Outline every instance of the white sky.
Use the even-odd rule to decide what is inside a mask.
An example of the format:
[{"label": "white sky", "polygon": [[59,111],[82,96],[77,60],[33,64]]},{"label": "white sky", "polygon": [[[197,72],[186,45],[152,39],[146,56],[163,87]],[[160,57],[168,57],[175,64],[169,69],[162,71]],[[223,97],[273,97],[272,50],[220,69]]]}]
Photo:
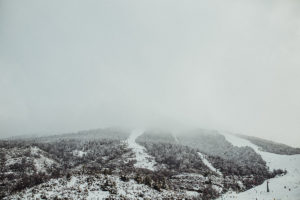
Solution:
[{"label": "white sky", "polygon": [[300,1],[259,0],[239,1],[192,0],[182,1],[168,0],[150,1],[139,0],[65,1],[24,1],[0,0],[0,136],[5,136],[35,133],[57,133],[109,126],[149,126],[153,125],[173,127],[197,127],[226,130],[260,137],[300,147]]}]

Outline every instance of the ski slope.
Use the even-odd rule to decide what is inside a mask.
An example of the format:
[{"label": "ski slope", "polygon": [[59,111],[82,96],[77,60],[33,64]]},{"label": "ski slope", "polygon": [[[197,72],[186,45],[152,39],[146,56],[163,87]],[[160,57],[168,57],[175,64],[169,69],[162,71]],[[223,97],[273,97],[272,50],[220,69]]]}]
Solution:
[{"label": "ski slope", "polygon": [[211,171],[215,172],[220,176],[222,176],[222,173],[217,169],[207,160],[205,155],[199,152],[198,153],[198,154],[200,157],[202,161]]},{"label": "ski slope", "polygon": [[286,175],[276,177],[268,180],[269,181],[270,193],[266,192],[266,180],[263,184],[253,188],[244,192],[239,193],[229,192],[220,197],[219,200],[237,199],[248,200],[300,200],[300,155],[282,155],[261,151],[259,147],[253,144],[249,141],[227,133],[223,133],[227,141],[231,143],[235,146],[241,147],[246,146],[252,147],[257,153],[261,155],[266,162],[270,170],[277,169],[284,169],[288,171]]},{"label": "ski slope", "polygon": [[128,148],[133,149],[131,150],[135,153],[136,159],[137,162],[135,163],[134,167],[139,168],[143,168],[148,169],[154,171],[155,169],[156,161],[155,163],[154,157],[151,156],[146,153],[146,148],[140,145],[135,142],[136,138],[143,134],[144,131],[142,130],[133,130],[128,139],[127,140]]}]

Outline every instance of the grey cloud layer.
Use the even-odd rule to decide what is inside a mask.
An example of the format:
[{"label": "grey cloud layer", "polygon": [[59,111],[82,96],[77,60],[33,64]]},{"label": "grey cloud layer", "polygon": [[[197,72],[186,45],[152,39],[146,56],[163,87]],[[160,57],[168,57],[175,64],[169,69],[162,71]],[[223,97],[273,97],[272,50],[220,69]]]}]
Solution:
[{"label": "grey cloud layer", "polygon": [[300,78],[300,1],[140,1],[17,1],[1,0],[0,8],[0,136],[6,136],[16,134],[66,132],[75,130],[110,126],[146,126],[155,125],[173,127],[200,127],[227,130],[266,138],[296,146],[300,146]]}]

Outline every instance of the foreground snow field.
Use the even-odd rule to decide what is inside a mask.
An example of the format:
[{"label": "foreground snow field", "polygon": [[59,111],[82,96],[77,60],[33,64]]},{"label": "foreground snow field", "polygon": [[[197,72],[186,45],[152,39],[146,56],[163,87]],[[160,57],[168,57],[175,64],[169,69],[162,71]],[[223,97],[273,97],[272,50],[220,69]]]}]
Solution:
[{"label": "foreground snow field", "polygon": [[137,144],[135,140],[141,135],[142,135],[144,131],[142,130],[133,130],[131,134],[127,140],[128,146],[128,148],[132,149],[136,156],[136,161],[137,161],[134,166],[137,168],[143,168],[148,169],[154,171],[156,163],[153,157],[146,153],[146,151],[145,147],[141,146],[142,145]]},{"label": "foreground snow field", "polygon": [[267,181],[269,181],[270,192],[266,192],[267,185],[266,180],[263,184],[246,191],[237,194],[232,192],[228,192],[218,199],[221,200],[233,199],[250,200],[274,200],[300,200],[300,155],[282,155],[261,151],[259,147],[246,140],[233,135],[224,133],[225,139],[235,146],[241,147],[246,146],[252,147],[257,153],[261,155],[266,162],[270,170],[277,169],[282,169],[287,170],[287,174],[282,176],[276,177]]},{"label": "foreground snow field", "polygon": [[114,199],[136,199],[140,200],[145,199],[170,199],[174,198],[179,199],[183,199],[184,195],[193,196],[198,194],[183,192],[177,192],[169,190],[163,190],[159,192],[143,184],[138,184],[135,180],[130,180],[127,182],[121,181],[118,176],[91,175],[93,176],[83,175],[76,175],[67,180],[63,178],[57,179],[52,179],[46,183],[24,190],[17,194],[4,199],[16,200],[21,199],[31,200],[40,199],[80,199],[91,200]]}]

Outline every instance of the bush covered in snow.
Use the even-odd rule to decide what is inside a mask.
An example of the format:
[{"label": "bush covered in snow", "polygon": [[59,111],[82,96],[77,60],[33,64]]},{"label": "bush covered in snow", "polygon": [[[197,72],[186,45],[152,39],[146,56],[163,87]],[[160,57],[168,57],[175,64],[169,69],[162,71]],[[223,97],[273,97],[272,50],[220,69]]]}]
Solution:
[{"label": "bush covered in snow", "polygon": [[216,132],[210,132],[199,130],[176,136],[170,132],[148,131],[144,132],[136,131],[129,136],[129,132],[113,129],[98,129],[94,130],[56,136],[8,140],[0,140],[0,198],[13,199],[94,199],[98,197],[112,199],[168,199],[172,198],[183,199],[214,199],[228,191],[234,191],[238,192],[246,190],[260,184],[268,178],[273,177],[277,174],[285,174],[284,170],[276,170],[269,172],[265,162],[251,147],[235,147]]}]

